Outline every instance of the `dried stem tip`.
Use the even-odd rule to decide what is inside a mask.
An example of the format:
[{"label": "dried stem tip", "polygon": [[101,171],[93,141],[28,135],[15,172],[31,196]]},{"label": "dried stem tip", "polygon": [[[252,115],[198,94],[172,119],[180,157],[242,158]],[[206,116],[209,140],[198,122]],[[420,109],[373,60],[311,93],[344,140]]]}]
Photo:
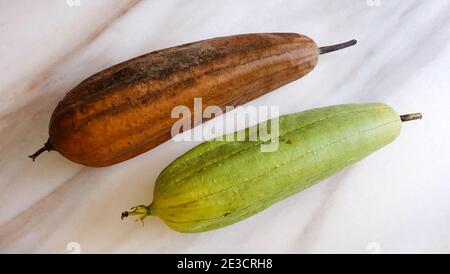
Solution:
[{"label": "dried stem tip", "polygon": [[319,54],[321,55],[339,50],[352,46],[356,44],[357,44],[357,40],[353,39],[353,40],[343,43],[329,46],[321,47],[319,49]]},{"label": "dried stem tip", "polygon": [[33,161],[34,162],[37,157],[42,153],[45,151],[49,151],[49,152],[53,150],[54,149],[53,145],[50,144],[49,141],[47,141],[42,148],[41,148],[33,154],[28,156],[28,157],[32,159]]},{"label": "dried stem tip", "polygon": [[151,214],[151,211],[150,206],[140,205],[132,208],[131,207],[131,211],[125,211],[121,214],[121,218],[122,220],[128,217],[129,216],[138,216],[141,221],[147,216]]},{"label": "dried stem tip", "polygon": [[402,122],[412,121],[414,120],[418,120],[422,119],[422,114],[420,113],[414,113],[410,114],[402,115],[400,117]]}]

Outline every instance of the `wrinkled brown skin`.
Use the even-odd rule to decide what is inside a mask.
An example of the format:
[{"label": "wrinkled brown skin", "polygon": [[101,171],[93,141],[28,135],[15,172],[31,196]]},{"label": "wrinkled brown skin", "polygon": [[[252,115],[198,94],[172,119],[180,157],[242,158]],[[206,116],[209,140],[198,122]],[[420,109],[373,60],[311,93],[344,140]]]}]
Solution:
[{"label": "wrinkled brown skin", "polygon": [[266,34],[245,34],[211,39],[183,45],[149,53],[111,67],[86,79],[68,93],[59,103],[53,113],[50,121],[48,145],[70,160],[87,166],[100,167],[109,166],[134,157],[155,147],[171,138],[171,126],[179,119],[171,118],[171,112],[174,107],[180,105],[188,106],[193,111],[194,98],[202,98],[204,108],[213,105],[220,106],[225,112],[225,106],[235,106],[243,104],[274,90],[307,74],[316,66],[319,50],[314,41],[305,36],[292,33],[268,33]]}]

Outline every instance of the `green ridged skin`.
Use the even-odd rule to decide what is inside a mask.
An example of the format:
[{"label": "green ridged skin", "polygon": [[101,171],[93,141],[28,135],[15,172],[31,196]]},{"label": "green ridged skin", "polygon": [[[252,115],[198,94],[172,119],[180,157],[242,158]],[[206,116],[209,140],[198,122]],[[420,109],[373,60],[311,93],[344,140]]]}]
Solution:
[{"label": "green ridged skin", "polygon": [[201,232],[219,228],[235,223],[253,215],[281,200],[307,188],[365,157],[396,139],[400,132],[402,123],[398,114],[390,106],[379,103],[342,105],[319,108],[279,117],[279,146],[275,152],[261,152],[262,141],[208,141],[192,149],[177,159],[161,172],[157,180],[152,204],[146,208],[146,214],[158,216],[169,226],[178,232]]}]

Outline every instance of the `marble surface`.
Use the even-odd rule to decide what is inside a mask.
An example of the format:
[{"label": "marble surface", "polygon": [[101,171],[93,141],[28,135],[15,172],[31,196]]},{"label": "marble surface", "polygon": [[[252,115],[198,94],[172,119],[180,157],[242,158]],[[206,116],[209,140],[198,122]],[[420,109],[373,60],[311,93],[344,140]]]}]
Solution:
[{"label": "marble surface", "polygon": [[[218,1],[196,0],[187,1],[145,0],[141,1],[73,0],[12,1],[0,0],[0,169],[0,252],[65,253],[77,252],[88,253],[105,252],[192,253],[267,253],[345,253],[450,252],[450,106],[450,1],[376,0],[314,0],[294,1],[280,0]],[[48,122],[53,109],[65,93],[90,74],[135,56],[154,50],[201,39],[240,33],[273,31],[302,33],[311,37],[321,46],[357,38],[358,46],[337,53],[321,56],[318,67],[306,77],[252,102],[256,105],[278,105],[282,114],[333,104],[378,101],[388,103],[401,113],[421,111],[424,115],[423,121],[405,124],[400,137],[393,143],[335,176],[244,221],[226,228],[202,234],[179,234],[169,229],[158,218],[147,218],[144,227],[130,220],[120,221],[120,213],[132,205],[151,202],[155,178],[165,166],[196,144],[192,142],[168,142],[151,151],[124,163],[103,169],[88,168],[70,162],[56,152],[43,154],[34,164],[27,156],[41,146],[47,138]]]}]

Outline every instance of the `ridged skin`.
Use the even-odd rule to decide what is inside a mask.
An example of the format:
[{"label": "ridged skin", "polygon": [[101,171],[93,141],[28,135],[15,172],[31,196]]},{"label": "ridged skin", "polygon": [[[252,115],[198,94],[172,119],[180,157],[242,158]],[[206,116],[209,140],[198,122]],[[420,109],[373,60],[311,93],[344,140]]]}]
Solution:
[{"label": "ridged skin", "polygon": [[260,152],[261,142],[213,141],[206,142],[194,148],[170,164],[158,177],[154,192],[154,200],[150,207],[151,214],[158,216],[169,226],[180,232],[200,232],[218,228],[237,222],[254,214],[285,198],[305,189],[365,157],[394,140],[399,135],[401,128],[401,121],[398,114],[387,105],[378,103],[370,104],[343,105],[320,108],[280,117],[279,123],[280,131],[279,148],[274,152]]},{"label": "ridged skin", "polygon": [[68,159],[84,165],[98,167],[107,166],[127,160],[153,148],[171,138],[171,126],[177,119],[171,118],[171,111],[175,106],[184,105],[193,110],[194,98],[202,98],[204,107],[215,105],[223,108],[243,104],[304,76],[317,65],[318,49],[315,43],[307,37],[291,33],[273,33],[271,34],[248,34],[210,39],[153,52],[114,66],[89,77],[68,93],[55,109],[50,122],[49,133],[49,144]]}]

